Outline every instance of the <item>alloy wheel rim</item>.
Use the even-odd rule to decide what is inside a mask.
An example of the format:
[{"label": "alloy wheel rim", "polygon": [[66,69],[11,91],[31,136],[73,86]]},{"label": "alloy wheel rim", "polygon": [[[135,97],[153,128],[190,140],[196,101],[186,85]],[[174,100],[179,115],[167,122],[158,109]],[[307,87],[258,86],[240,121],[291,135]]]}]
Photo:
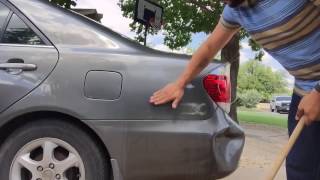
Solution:
[{"label": "alloy wheel rim", "polygon": [[59,139],[53,138],[42,138],[30,142],[22,147],[15,156],[10,168],[10,180],[85,180],[85,171],[84,164],[78,152],[68,143]]}]

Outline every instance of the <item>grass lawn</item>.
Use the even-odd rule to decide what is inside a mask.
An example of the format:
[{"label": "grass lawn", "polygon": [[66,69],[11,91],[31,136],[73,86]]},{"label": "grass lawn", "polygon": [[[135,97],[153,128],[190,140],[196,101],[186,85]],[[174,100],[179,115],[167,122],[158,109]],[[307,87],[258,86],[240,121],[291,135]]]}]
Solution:
[{"label": "grass lawn", "polygon": [[287,115],[275,114],[277,113],[263,112],[245,111],[240,111],[242,110],[238,111],[238,118],[240,122],[253,123],[263,124],[281,127],[284,128],[288,127],[287,126]]}]

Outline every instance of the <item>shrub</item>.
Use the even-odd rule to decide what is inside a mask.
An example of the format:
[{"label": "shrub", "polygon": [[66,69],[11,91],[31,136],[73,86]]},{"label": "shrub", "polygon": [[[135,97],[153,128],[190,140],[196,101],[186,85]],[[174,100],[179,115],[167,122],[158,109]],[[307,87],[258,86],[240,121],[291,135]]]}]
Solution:
[{"label": "shrub", "polygon": [[262,95],[256,90],[254,89],[250,89],[252,90],[247,90],[241,93],[239,93],[240,106],[245,106],[247,108],[252,108],[256,107],[256,106],[262,99]]}]

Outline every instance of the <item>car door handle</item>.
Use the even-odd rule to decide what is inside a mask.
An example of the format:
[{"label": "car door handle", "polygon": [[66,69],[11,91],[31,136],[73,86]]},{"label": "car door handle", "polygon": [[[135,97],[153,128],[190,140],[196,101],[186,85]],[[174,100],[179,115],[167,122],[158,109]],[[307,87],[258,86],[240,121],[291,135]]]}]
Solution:
[{"label": "car door handle", "polygon": [[0,70],[9,70],[13,69],[11,70],[15,69],[25,71],[35,71],[37,69],[37,65],[33,64],[17,63],[1,63],[0,66]]}]

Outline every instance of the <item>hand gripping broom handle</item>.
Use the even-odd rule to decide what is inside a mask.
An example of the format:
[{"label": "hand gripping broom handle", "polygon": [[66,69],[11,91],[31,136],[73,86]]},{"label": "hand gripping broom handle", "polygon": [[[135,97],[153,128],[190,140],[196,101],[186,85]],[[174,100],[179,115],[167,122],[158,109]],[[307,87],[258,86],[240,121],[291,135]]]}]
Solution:
[{"label": "hand gripping broom handle", "polygon": [[289,139],[288,143],[284,146],[282,150],[279,154],[270,171],[266,178],[266,180],[273,180],[277,174],[281,166],[291,150],[293,146],[298,138],[304,127],[305,123],[305,117],[303,116],[298,123],[292,134]]}]

